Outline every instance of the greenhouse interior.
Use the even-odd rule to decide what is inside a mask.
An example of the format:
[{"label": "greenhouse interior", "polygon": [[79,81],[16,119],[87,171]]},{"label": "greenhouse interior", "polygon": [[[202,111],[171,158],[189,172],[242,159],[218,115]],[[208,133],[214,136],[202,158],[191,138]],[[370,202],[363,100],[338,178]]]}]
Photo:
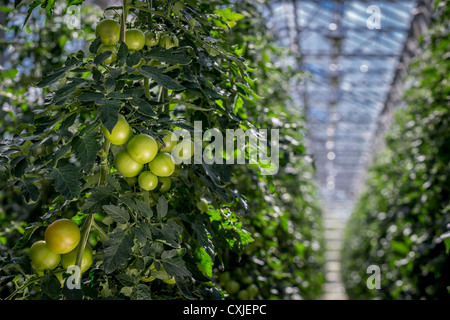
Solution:
[{"label": "greenhouse interior", "polygon": [[[134,300],[221,301],[316,300],[448,300],[450,291],[450,0],[87,0],[75,1],[7,0],[0,8],[0,300]],[[192,305],[181,314],[198,314]],[[230,303],[227,314],[239,313]],[[266,316],[262,307],[251,310]]]}]

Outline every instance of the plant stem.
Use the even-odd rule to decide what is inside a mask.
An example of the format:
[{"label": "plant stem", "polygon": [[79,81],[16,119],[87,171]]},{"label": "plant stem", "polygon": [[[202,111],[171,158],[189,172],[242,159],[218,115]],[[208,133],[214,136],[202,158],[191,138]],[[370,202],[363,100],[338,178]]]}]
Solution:
[{"label": "plant stem", "polygon": [[18,288],[7,297],[6,296],[5,300],[11,300],[15,295],[21,291],[26,287],[31,284],[38,281],[40,278],[38,277],[36,278],[31,278],[26,280],[24,284],[20,287]]},{"label": "plant stem", "polygon": [[[76,261],[76,265],[81,269],[82,260],[88,239],[91,228],[94,222],[94,214],[90,214],[85,221],[81,229],[81,233],[80,240],[78,247]],[[100,177],[99,180],[98,185],[105,185],[106,177],[108,173],[108,162],[107,160],[111,143],[105,139],[101,161]]]},{"label": "plant stem", "polygon": [[126,23],[127,19],[128,11],[130,7],[129,2],[129,0],[123,0],[123,2],[120,29],[120,35],[119,42],[123,41],[124,43],[126,38],[125,39]]},{"label": "plant stem", "polygon": [[99,232],[101,241],[104,242],[108,241],[109,239],[108,235],[105,233],[101,227],[97,225],[97,224],[94,219],[93,223],[92,221],[92,226]]},{"label": "plant stem", "polygon": [[149,78],[144,77],[146,78],[144,78],[144,83],[145,97],[150,100],[151,98],[149,90]]}]

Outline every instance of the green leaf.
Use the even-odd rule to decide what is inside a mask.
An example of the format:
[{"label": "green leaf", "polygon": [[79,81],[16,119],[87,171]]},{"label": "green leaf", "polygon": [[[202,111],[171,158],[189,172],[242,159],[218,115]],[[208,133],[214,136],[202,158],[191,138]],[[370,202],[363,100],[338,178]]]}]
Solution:
[{"label": "green leaf", "polygon": [[89,52],[93,54],[96,54],[99,48],[102,43],[101,42],[101,37],[99,36],[90,44],[89,48]]},{"label": "green leaf", "polygon": [[73,66],[67,66],[60,68],[48,74],[41,81],[36,84],[36,86],[41,88],[46,87],[54,83],[63,77],[72,67]]},{"label": "green leaf", "polygon": [[168,76],[161,73],[162,72],[160,68],[148,66],[146,65],[142,65],[140,69],[138,70],[140,74],[141,74],[146,77],[152,79],[160,85],[168,89],[177,91],[185,89],[185,87],[181,85],[176,82],[171,78]]},{"label": "green leaf", "polygon": [[123,224],[127,223],[129,221],[130,217],[130,216],[129,212],[125,209],[121,207],[113,205],[103,205],[102,207],[105,213],[118,223]]},{"label": "green leaf", "polygon": [[25,228],[25,231],[21,238],[16,244],[13,248],[13,250],[16,250],[21,248],[25,246],[25,245],[29,240],[33,234],[38,228],[42,226],[42,222],[34,222],[29,225],[29,226]]},{"label": "green leaf", "polygon": [[134,287],[130,297],[133,300],[151,300],[151,293],[150,289],[147,285],[141,284],[139,284],[135,287]]},{"label": "green leaf", "polygon": [[137,111],[143,115],[147,116],[152,117],[156,116],[157,114],[154,108],[159,105],[162,105],[162,103],[149,100],[140,98],[135,98],[130,101],[132,105],[138,107]]},{"label": "green leaf", "polygon": [[145,218],[151,219],[153,215],[153,211],[150,206],[146,203],[140,200],[136,199],[135,202],[138,208],[141,215]]},{"label": "green leaf", "polygon": [[101,148],[101,147],[97,140],[98,134],[93,131],[83,136],[77,136],[73,139],[72,143],[73,149],[75,156],[80,163],[84,171],[87,173],[91,171],[94,165],[97,155]]},{"label": "green leaf", "polygon": [[99,92],[84,92],[77,96],[77,98],[78,100],[83,101],[93,101],[98,100],[104,98],[104,94]]},{"label": "green leaf", "polygon": [[125,263],[130,256],[134,243],[133,236],[129,235],[125,235],[125,232],[121,228],[116,228],[114,232],[109,235],[110,239],[104,244],[104,256],[103,260],[102,269],[108,274],[113,272],[118,269],[121,265]]},{"label": "green leaf", "polygon": [[114,106],[102,105],[101,105],[98,110],[99,110],[99,116],[102,123],[109,132],[112,132],[113,128],[114,128],[118,121],[119,113],[119,108]]},{"label": "green leaf", "polygon": [[83,176],[79,169],[77,169],[74,165],[70,164],[65,165],[57,168],[53,168],[47,177],[54,180],[54,186],[57,191],[66,199],[71,200],[79,196],[81,189],[81,184],[79,180]]},{"label": "green leaf", "polygon": [[55,275],[51,274],[53,275],[45,275],[40,278],[41,291],[43,295],[53,300],[57,300],[59,297],[61,293],[61,285],[58,279]]},{"label": "green leaf", "polygon": [[80,210],[85,213],[98,213],[102,211],[103,205],[107,205],[111,204],[114,199],[113,191],[110,187],[106,186],[97,186],[86,201]]},{"label": "green leaf", "polygon": [[159,220],[161,221],[167,214],[168,210],[168,206],[167,201],[164,195],[161,195],[158,200],[157,207],[156,207],[158,215]]},{"label": "green leaf", "polygon": [[190,59],[186,55],[186,51],[180,52],[174,52],[173,53],[174,49],[167,50],[164,48],[159,46],[155,46],[149,51],[144,54],[144,58],[148,60],[152,59],[167,63],[173,65],[186,65],[190,63]]},{"label": "green leaf", "polygon": [[37,202],[38,199],[40,194],[38,189],[33,183],[37,179],[25,179],[24,181],[19,183],[18,185],[21,189],[22,196],[23,196],[27,204]]},{"label": "green leaf", "polygon": [[173,257],[175,258],[163,259],[162,261],[163,267],[167,273],[173,276],[183,277],[186,276],[190,277],[192,275],[190,271],[186,267],[185,263],[181,257]]}]

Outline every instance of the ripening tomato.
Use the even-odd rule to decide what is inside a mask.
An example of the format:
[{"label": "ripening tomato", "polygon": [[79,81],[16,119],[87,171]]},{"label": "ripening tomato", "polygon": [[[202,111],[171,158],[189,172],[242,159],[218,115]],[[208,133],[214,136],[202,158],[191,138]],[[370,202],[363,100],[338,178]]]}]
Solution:
[{"label": "ripening tomato", "polygon": [[56,268],[59,264],[61,260],[60,254],[56,253],[48,248],[47,244],[43,239],[34,243],[30,248],[28,252],[29,257],[31,261],[31,265],[38,274],[43,273],[44,270],[52,270]]},{"label": "ripening tomato", "polygon": [[150,171],[159,177],[167,177],[173,174],[173,173],[175,169],[175,165],[173,157],[168,153],[160,153],[149,163],[149,167]]},{"label": "ripening tomato", "polygon": [[[82,259],[81,268],[81,273],[83,273],[88,270],[91,266],[93,262],[93,257],[92,250],[88,244],[85,248]],[[70,252],[61,256],[61,263],[62,267],[66,269],[73,265],[75,265],[77,256],[78,246],[75,249]]]},{"label": "ripening tomato", "polygon": [[122,145],[128,142],[132,136],[133,134],[131,129],[128,123],[123,115],[119,114],[118,119],[118,121],[114,127],[111,133],[110,133],[106,127],[102,126],[102,131],[108,141],[115,145]]},{"label": "ripening tomato", "polygon": [[119,23],[113,20],[109,19],[105,19],[98,23],[95,34],[97,38],[100,35],[102,44],[107,45],[113,45],[117,43],[118,43],[120,36],[120,27]]},{"label": "ripening tomato", "polygon": [[115,168],[125,177],[134,177],[138,175],[143,169],[144,165],[136,162],[131,157],[128,153],[126,149],[125,149],[121,151],[115,156],[114,163]]},{"label": "ripening tomato", "polygon": [[160,189],[159,187],[159,192],[164,193],[170,190],[171,184],[171,178],[167,177],[161,177],[158,179],[161,184]]},{"label": "ripening tomato", "polygon": [[103,52],[107,51],[111,51],[111,55],[106,59],[104,61],[105,64],[109,64],[116,60],[117,59],[116,50],[115,46],[111,45],[107,45],[101,44],[97,52],[97,54],[103,53]]},{"label": "ripening tomato", "polygon": [[128,47],[129,50],[134,51],[142,50],[145,44],[145,36],[143,32],[141,30],[137,29],[127,29],[125,33],[125,42]]},{"label": "ripening tomato", "polygon": [[127,149],[128,153],[133,160],[138,163],[143,164],[150,162],[154,159],[158,152],[158,145],[155,139],[149,135],[143,134],[138,134],[130,139],[127,145]]},{"label": "ripening tomato", "polygon": [[55,221],[47,227],[44,236],[45,241],[49,249],[59,254],[64,254],[69,252],[73,250],[78,244],[80,240],[80,231],[78,225],[70,219],[63,218]]},{"label": "ripening tomato", "polygon": [[140,187],[144,190],[149,191],[153,190],[157,187],[158,183],[158,177],[154,174],[148,171],[144,171],[142,172],[141,172],[138,178],[138,182]]},{"label": "ripening tomato", "polygon": [[167,130],[163,130],[165,131],[160,132],[165,135],[162,138],[163,141],[165,145],[165,147],[162,147],[162,144],[158,141],[157,140],[158,145],[158,149],[161,148],[159,151],[160,152],[166,152],[170,153],[177,144],[178,142],[178,140],[175,134]]}]

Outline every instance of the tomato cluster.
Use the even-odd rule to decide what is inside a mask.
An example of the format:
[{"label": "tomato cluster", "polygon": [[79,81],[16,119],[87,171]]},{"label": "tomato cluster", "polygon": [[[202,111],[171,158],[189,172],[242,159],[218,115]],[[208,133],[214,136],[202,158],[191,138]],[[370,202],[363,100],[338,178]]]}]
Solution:
[{"label": "tomato cluster", "polygon": [[114,145],[125,145],[127,146],[116,154],[114,160],[114,167],[126,178],[138,177],[138,183],[141,188],[146,191],[150,191],[155,190],[160,182],[159,192],[163,193],[168,191],[171,186],[171,179],[169,178],[175,171],[175,160],[172,154],[179,160],[186,160],[192,157],[194,153],[194,143],[188,139],[183,139],[179,144],[176,135],[169,131],[165,130],[160,132],[164,144],[147,134],[138,134],[134,135],[130,126],[123,115],[119,115],[118,121],[110,133],[103,125],[102,130],[106,139]]},{"label": "tomato cluster", "polygon": [[[124,41],[130,51],[137,51],[142,50],[144,46],[151,47],[158,45],[167,49],[179,46],[179,41],[175,34],[166,32],[148,30],[144,32],[138,29],[129,29],[125,31],[125,37]],[[97,52],[99,54],[107,51],[111,51],[111,55],[103,62],[108,65],[117,59],[117,49],[116,45],[119,41],[120,37],[120,26],[118,22],[110,19],[105,19],[98,23],[95,34],[97,38],[99,35],[102,43]]]},{"label": "tomato cluster", "polygon": [[[259,292],[259,288],[254,282],[253,277],[249,275],[245,275],[243,270],[241,268],[237,268],[233,274],[227,271],[220,274],[219,278],[219,282],[222,288],[223,288],[227,291],[229,295],[234,297],[240,300],[249,300],[254,299],[258,296]],[[239,282],[233,279],[240,279]]]},{"label": "tomato cluster", "polygon": [[[34,271],[40,276],[44,274],[46,270],[53,270],[57,268],[61,262],[62,267],[66,269],[71,266],[76,264],[77,253],[81,235],[77,224],[71,220],[63,218],[55,221],[48,226],[44,234],[44,240],[36,241],[29,249],[28,254],[31,261],[31,265]],[[82,258],[81,273],[87,271],[93,263],[93,256],[92,249],[87,245]],[[62,282],[62,275],[63,271],[54,273]]]}]

